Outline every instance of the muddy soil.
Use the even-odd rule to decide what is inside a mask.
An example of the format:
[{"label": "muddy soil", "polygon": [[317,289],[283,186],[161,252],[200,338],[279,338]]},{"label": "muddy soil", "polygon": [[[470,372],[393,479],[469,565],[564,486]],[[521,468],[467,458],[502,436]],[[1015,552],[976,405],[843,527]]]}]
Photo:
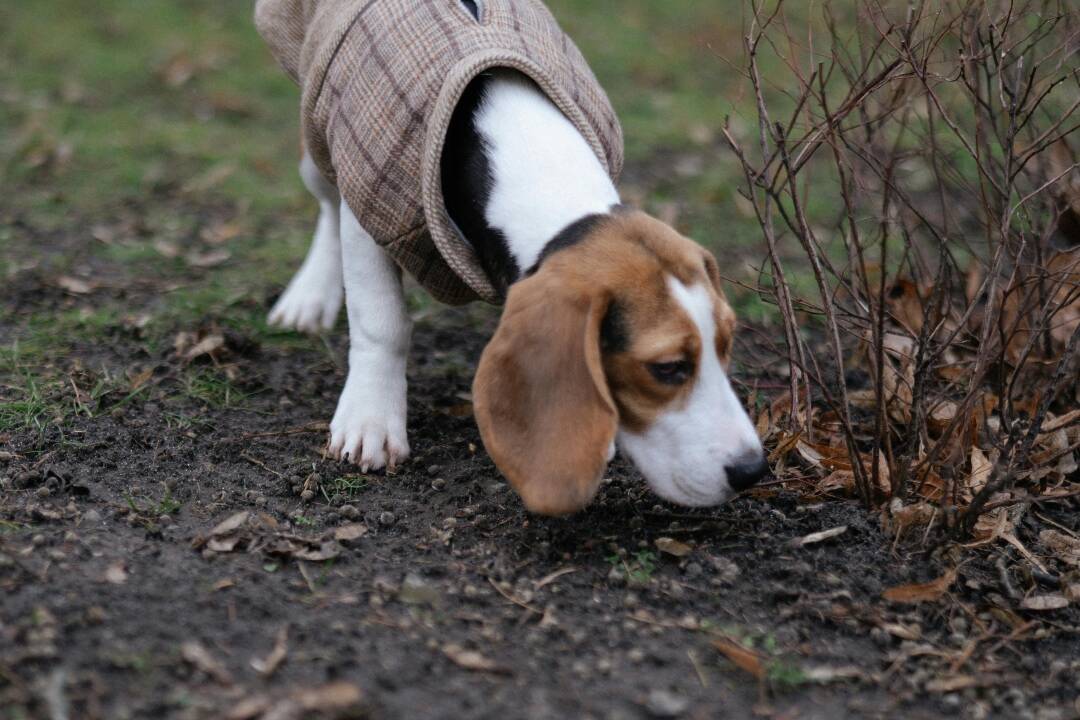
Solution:
[{"label": "muddy soil", "polygon": [[[107,328],[108,342],[71,340],[71,352],[52,362],[82,385],[108,373],[143,377],[134,398],[115,392],[43,431],[16,428],[0,438],[0,716],[7,718],[371,717],[376,718],[916,718],[1068,718],[1080,715],[1080,610],[1024,613],[1009,594],[1035,591],[1045,579],[1024,577],[1011,547],[964,551],[919,536],[895,543],[874,514],[849,501],[808,502],[781,486],[771,485],[715,510],[690,511],[659,502],[625,461],[616,459],[594,504],[576,517],[550,520],[527,515],[482,448],[467,402],[472,370],[497,316],[490,308],[439,309],[418,320],[409,372],[411,461],[392,474],[361,475],[351,466],[322,459],[325,429],[344,379],[342,337],[297,345],[230,329],[216,356],[186,360],[168,345],[150,350],[129,325]],[[104,289],[74,299],[55,289],[42,271],[26,271],[0,289],[0,340],[10,345],[28,312],[103,300],[127,302],[134,316],[161,301],[150,292]],[[885,588],[937,578],[959,561],[959,576],[942,601],[900,606],[882,600]],[[1028,514],[1017,537],[1039,553],[1038,532],[1051,524],[1080,530],[1075,505],[1057,504]],[[238,396],[210,401],[189,391],[191,373],[229,379]],[[799,546],[799,538],[843,526],[845,532],[820,542]],[[733,664],[732,642],[756,653]],[[271,298],[245,301],[262,312]],[[222,318],[205,318],[210,332]]]}]

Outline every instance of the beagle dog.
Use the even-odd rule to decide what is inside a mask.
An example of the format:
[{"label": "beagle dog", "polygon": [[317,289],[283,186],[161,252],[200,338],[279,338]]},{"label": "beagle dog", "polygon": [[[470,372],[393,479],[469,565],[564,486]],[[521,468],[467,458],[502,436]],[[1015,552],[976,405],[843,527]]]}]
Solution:
[{"label": "beagle dog", "polygon": [[[579,131],[532,81],[512,70],[492,70],[475,77],[456,107],[440,164],[447,212],[493,280],[509,288],[499,327],[482,355],[473,386],[475,416],[487,451],[531,512],[552,515],[570,514],[589,504],[617,447],[633,461],[657,496],[684,506],[713,506],[758,482],[769,470],[755,429],[733,390],[727,374],[736,316],[724,297],[717,260],[710,253],[655,218],[622,205],[616,187]],[[273,325],[309,332],[332,329],[344,298],[350,332],[349,373],[330,427],[329,454],[358,464],[364,472],[397,465],[410,456],[406,428],[406,363],[411,327],[398,267],[364,228],[364,224],[305,154],[299,172],[322,209],[308,257],[268,316]]]}]

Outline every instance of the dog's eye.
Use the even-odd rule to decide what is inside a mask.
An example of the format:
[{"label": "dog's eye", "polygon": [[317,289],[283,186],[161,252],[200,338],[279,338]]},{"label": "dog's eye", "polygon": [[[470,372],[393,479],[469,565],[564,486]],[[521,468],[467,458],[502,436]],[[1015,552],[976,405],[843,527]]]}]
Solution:
[{"label": "dog's eye", "polygon": [[671,385],[682,385],[689,379],[693,371],[693,367],[690,361],[684,359],[676,361],[649,364],[648,368],[653,377],[660,383]]}]

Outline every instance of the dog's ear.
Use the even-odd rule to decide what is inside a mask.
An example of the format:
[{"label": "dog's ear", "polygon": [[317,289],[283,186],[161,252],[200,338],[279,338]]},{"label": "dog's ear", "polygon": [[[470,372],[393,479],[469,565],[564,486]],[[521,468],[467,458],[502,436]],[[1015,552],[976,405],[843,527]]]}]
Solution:
[{"label": "dog's ear", "polygon": [[498,329],[483,353],[473,385],[475,415],[487,451],[531,511],[547,515],[565,515],[583,508],[594,496],[609,458],[609,449],[617,431],[618,416],[603,370],[600,347],[600,327],[611,300],[606,292],[565,280],[557,269],[544,267],[535,275],[512,286]]}]

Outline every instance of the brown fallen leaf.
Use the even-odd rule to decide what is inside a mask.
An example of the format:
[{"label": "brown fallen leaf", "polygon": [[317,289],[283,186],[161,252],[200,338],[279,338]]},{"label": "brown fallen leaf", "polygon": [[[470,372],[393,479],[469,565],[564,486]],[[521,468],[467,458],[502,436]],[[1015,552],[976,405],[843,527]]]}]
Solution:
[{"label": "brown fallen leaf", "polygon": [[1039,536],[1040,542],[1049,549],[1062,561],[1080,569],[1080,539],[1056,530],[1043,530]]},{"label": "brown fallen leaf", "polygon": [[443,654],[455,664],[464,669],[472,671],[497,673],[498,674],[509,674],[509,670],[478,652],[465,649],[460,646],[451,644],[442,648]]},{"label": "brown fallen leaf", "polygon": [[655,540],[655,545],[659,551],[678,558],[682,558],[687,556],[692,553],[692,548],[688,545],[672,538],[668,537],[662,537]]},{"label": "brown fallen leaf", "polygon": [[970,452],[970,473],[967,479],[966,486],[966,497],[972,497],[982,490],[989,478],[994,464],[988,459],[986,455],[980,448],[973,446]]},{"label": "brown fallen leaf", "polygon": [[335,682],[315,688],[298,691],[292,696],[306,711],[338,711],[351,709],[361,704],[363,697],[362,691],[355,685],[345,682]]},{"label": "brown fallen leaf", "polygon": [[277,633],[274,646],[268,655],[263,659],[256,658],[251,660],[251,667],[263,677],[270,677],[277,670],[287,657],[288,626],[286,625]]},{"label": "brown fallen leaf", "polygon": [[153,377],[154,371],[154,367],[150,367],[130,377],[129,382],[129,392],[135,392],[142,388]]},{"label": "brown fallen leaf", "polygon": [[355,540],[367,534],[368,528],[365,524],[354,523],[341,526],[335,529],[334,534],[335,539],[340,542],[346,542]]},{"label": "brown fallen leaf", "polygon": [[884,591],[883,598],[891,602],[906,603],[917,603],[938,600],[945,594],[955,581],[957,577],[956,569],[951,569],[943,576],[935,580],[926,583],[912,584],[890,588]]},{"label": "brown fallen leaf", "polygon": [[211,656],[208,650],[198,641],[187,641],[181,645],[181,656],[185,661],[223,685],[231,685],[233,681],[231,676],[223,665]]},{"label": "brown fallen leaf", "polygon": [[314,713],[325,720],[341,720],[365,717],[363,704],[364,698],[362,691],[352,683],[338,682],[314,688],[294,689],[284,696],[267,694],[261,694],[246,698],[237,703],[225,716],[226,720],[300,720]]},{"label": "brown fallen leaf", "polygon": [[247,511],[241,511],[232,515],[228,518],[220,523],[211,530],[210,535],[216,537],[226,535],[233,532],[246,524],[250,516]]},{"label": "brown fallen leaf", "polygon": [[735,665],[760,681],[764,680],[766,673],[766,669],[762,656],[758,653],[745,647],[739,643],[723,637],[717,637],[712,640],[713,646]]}]

